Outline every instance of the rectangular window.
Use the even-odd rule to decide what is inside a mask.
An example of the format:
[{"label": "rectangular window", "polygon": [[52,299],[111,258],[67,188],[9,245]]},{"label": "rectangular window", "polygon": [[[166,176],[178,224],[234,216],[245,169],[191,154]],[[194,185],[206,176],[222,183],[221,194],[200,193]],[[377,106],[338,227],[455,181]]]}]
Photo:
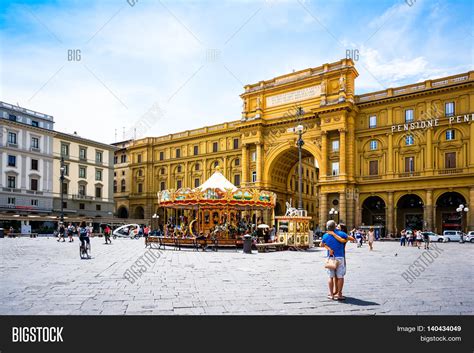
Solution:
[{"label": "rectangular window", "polygon": [[375,128],[377,125],[377,119],[376,115],[374,115],[369,117],[369,128]]},{"label": "rectangular window", "polygon": [[101,211],[101,206],[102,205],[98,204],[96,206],[96,211]]},{"label": "rectangular window", "polygon": [[238,158],[236,159],[235,160],[235,166],[240,166],[240,159]]},{"label": "rectangular window", "polygon": [[38,170],[38,160],[34,159],[31,159],[31,170]]},{"label": "rectangular window", "polygon": [[165,152],[161,151],[159,153],[159,159],[160,161],[164,160],[164,153]]},{"label": "rectangular window", "polygon": [[103,152],[100,151],[96,151],[96,163],[102,163],[103,159]]},{"label": "rectangular window", "polygon": [[369,161],[369,175],[378,175],[378,161],[376,160],[374,161]]},{"label": "rectangular window", "polygon": [[332,165],[332,172],[331,172],[333,176],[338,176],[339,174],[339,162],[333,162]]},{"label": "rectangular window", "polygon": [[126,185],[125,180],[122,180],[121,183],[121,192],[125,192],[126,190]]},{"label": "rectangular window", "polygon": [[61,156],[66,157],[70,156],[69,155],[69,145],[65,144],[61,144]]},{"label": "rectangular window", "polygon": [[406,110],[405,111],[405,123],[411,122],[414,121],[414,113],[413,109],[408,109]]},{"label": "rectangular window", "polygon": [[[101,198],[102,196],[102,188],[100,187],[96,187],[95,190],[95,197],[97,198]],[[139,185],[141,185],[140,183]]]},{"label": "rectangular window", "polygon": [[238,149],[239,147],[239,140],[238,138],[234,138],[233,141],[233,147],[234,149]]},{"label": "rectangular window", "polygon": [[63,183],[62,188],[62,193],[65,195],[69,194],[68,193],[68,183],[64,182],[66,183]]},{"label": "rectangular window", "polygon": [[406,157],[405,160],[405,172],[407,173],[411,173],[415,171],[415,161],[414,157]]},{"label": "rectangular window", "polygon": [[12,167],[16,167],[16,156],[10,155],[8,155],[8,166]]},{"label": "rectangular window", "polygon": [[36,137],[32,137],[31,140],[31,148],[35,149],[39,149],[39,139]]},{"label": "rectangular window", "polygon": [[39,127],[39,122],[37,121],[32,120],[31,123],[32,126],[35,127]]},{"label": "rectangular window", "polygon": [[455,140],[455,130],[454,130],[451,129],[446,131],[446,140]]},{"label": "rectangular window", "polygon": [[199,187],[200,183],[200,179],[199,178],[195,178],[194,181],[194,186],[195,188]]},{"label": "rectangular window", "polygon": [[8,188],[16,188],[16,177],[14,176],[8,176],[7,183]]},{"label": "rectangular window", "polygon": [[38,206],[38,200],[36,199],[32,199],[31,202],[31,206]]},{"label": "rectangular window", "polygon": [[339,151],[339,140],[333,140],[332,143],[332,151],[335,152]]},{"label": "rectangular window", "polygon": [[102,170],[96,170],[95,180],[98,181],[102,181]]},{"label": "rectangular window", "polygon": [[370,150],[377,150],[378,147],[377,140],[371,140],[370,143]]},{"label": "rectangular window", "polygon": [[199,145],[198,147],[197,145],[193,147],[193,153],[194,155],[198,155],[199,153]]},{"label": "rectangular window", "polygon": [[213,144],[213,152],[218,152],[218,144],[219,143],[215,142]]},{"label": "rectangular window", "polygon": [[38,189],[38,180],[36,179],[31,179],[30,182],[30,190],[37,191]]},{"label": "rectangular window", "polygon": [[166,186],[164,181],[163,181],[161,182],[160,183],[160,190],[162,191],[166,189]]},{"label": "rectangular window", "polygon": [[79,193],[79,196],[83,197],[86,196],[86,186],[84,184],[80,184],[78,189]]},{"label": "rectangular window", "polygon": [[254,182],[254,184],[257,180],[257,176],[256,171],[253,171],[252,174],[252,182]]},{"label": "rectangular window", "polygon": [[449,152],[445,154],[445,168],[456,168],[456,153],[454,152]]},{"label": "rectangular window", "polygon": [[181,153],[179,152],[181,152],[179,148],[177,150],[176,148],[175,154],[176,158],[180,158],[181,157]]},{"label": "rectangular window", "polygon": [[234,185],[238,187],[240,186],[240,174],[236,174],[235,176],[234,174]]},{"label": "rectangular window", "polygon": [[455,112],[455,103],[453,102],[449,102],[445,103],[445,114],[447,117],[454,116]]},{"label": "rectangular window", "polygon": [[82,166],[79,166],[79,178],[86,178],[86,167]]},{"label": "rectangular window", "polygon": [[114,156],[114,164],[118,164],[118,156]]},{"label": "rectangular window", "polygon": [[116,193],[117,193],[117,182],[118,181],[114,180],[113,188],[113,192]]},{"label": "rectangular window", "polygon": [[8,197],[8,199],[7,204],[10,205],[15,205],[16,201],[17,200],[13,197]]},{"label": "rectangular window", "polygon": [[254,150],[251,155],[251,159],[253,163],[254,162],[256,161],[256,153]]},{"label": "rectangular window", "polygon": [[127,157],[124,153],[122,156],[121,154],[121,163],[126,163],[127,161]]},{"label": "rectangular window", "polygon": [[8,143],[13,145],[17,145],[17,134],[13,132],[8,132]]},{"label": "rectangular window", "polygon": [[87,149],[83,147],[80,147],[79,150],[79,159],[84,160],[88,159],[87,158]]},{"label": "rectangular window", "polygon": [[11,121],[15,121],[16,123],[17,119],[17,116],[13,115],[14,114],[9,114],[9,120]]},{"label": "rectangular window", "polygon": [[180,189],[182,186],[182,181],[181,180],[177,180],[177,189]]},{"label": "rectangular window", "polygon": [[80,203],[79,205],[79,209],[82,210],[86,209],[85,208],[85,204],[84,203]]},{"label": "rectangular window", "polygon": [[137,156],[137,163],[141,163],[142,161],[142,156],[143,155],[139,154]]},{"label": "rectangular window", "polygon": [[142,193],[143,191],[143,186],[140,182],[138,185],[138,193]]},{"label": "rectangular window", "polygon": [[69,164],[64,164],[64,174],[65,176],[69,176]]},{"label": "rectangular window", "polygon": [[62,205],[64,209],[67,209],[67,202],[63,202]]}]

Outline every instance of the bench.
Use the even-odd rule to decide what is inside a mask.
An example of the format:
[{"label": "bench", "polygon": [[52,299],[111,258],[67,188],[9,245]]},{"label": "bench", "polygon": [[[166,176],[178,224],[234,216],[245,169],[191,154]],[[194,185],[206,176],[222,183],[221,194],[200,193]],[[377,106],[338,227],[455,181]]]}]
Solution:
[{"label": "bench", "polygon": [[285,243],[283,242],[277,242],[273,243],[258,243],[256,244],[257,250],[259,253],[262,252],[266,252],[269,250],[277,251],[281,251],[284,250],[285,246]]}]

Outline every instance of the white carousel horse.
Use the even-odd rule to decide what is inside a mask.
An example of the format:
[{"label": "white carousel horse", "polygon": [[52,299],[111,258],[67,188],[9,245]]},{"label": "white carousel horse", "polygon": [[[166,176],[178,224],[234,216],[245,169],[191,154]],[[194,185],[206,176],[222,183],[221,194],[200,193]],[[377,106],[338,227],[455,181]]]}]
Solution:
[{"label": "white carousel horse", "polygon": [[285,216],[297,216],[298,214],[298,210],[296,208],[292,207],[290,202],[286,202],[286,212]]}]

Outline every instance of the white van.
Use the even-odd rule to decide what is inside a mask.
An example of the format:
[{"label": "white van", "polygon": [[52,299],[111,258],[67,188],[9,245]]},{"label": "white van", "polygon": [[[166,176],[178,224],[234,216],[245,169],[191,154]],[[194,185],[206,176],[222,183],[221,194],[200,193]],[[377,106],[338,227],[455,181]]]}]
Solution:
[{"label": "white van", "polygon": [[443,233],[442,237],[444,242],[455,241],[459,241],[461,240],[461,236],[464,236],[464,233],[460,231],[450,230],[444,230]]}]

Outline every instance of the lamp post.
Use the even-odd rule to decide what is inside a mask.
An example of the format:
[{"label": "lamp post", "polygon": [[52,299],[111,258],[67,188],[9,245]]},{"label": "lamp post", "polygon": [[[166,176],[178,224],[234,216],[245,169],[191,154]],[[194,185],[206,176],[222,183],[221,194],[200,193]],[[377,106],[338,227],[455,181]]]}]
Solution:
[{"label": "lamp post", "polygon": [[460,204],[456,210],[459,214],[460,224],[461,228],[460,243],[462,243],[464,242],[463,235],[463,226],[462,228],[463,222],[463,212],[466,212],[466,215],[469,210],[470,209],[462,204]]},{"label": "lamp post", "polygon": [[329,213],[331,220],[334,220],[334,218],[337,214],[338,216],[338,210],[334,209],[336,208],[331,208],[331,211],[330,209]]},{"label": "lamp post", "polygon": [[[295,129],[295,131],[298,135],[297,145],[298,147],[298,203],[298,210],[303,211],[302,190],[302,149],[304,142],[302,136],[304,132],[304,128],[302,124],[298,124]],[[303,108],[299,107],[298,106],[296,115],[297,115],[299,121],[304,114]]]},{"label": "lamp post", "polygon": [[60,168],[60,184],[61,184],[60,188],[61,204],[61,208],[60,221],[63,225],[64,221],[64,206],[63,208],[64,202],[64,180],[65,168],[64,159],[65,158],[61,157]]},{"label": "lamp post", "polygon": [[159,219],[159,214],[158,216],[155,212],[155,214],[153,214],[152,219],[152,228],[155,228],[155,224],[154,226],[155,220],[157,220]]}]

